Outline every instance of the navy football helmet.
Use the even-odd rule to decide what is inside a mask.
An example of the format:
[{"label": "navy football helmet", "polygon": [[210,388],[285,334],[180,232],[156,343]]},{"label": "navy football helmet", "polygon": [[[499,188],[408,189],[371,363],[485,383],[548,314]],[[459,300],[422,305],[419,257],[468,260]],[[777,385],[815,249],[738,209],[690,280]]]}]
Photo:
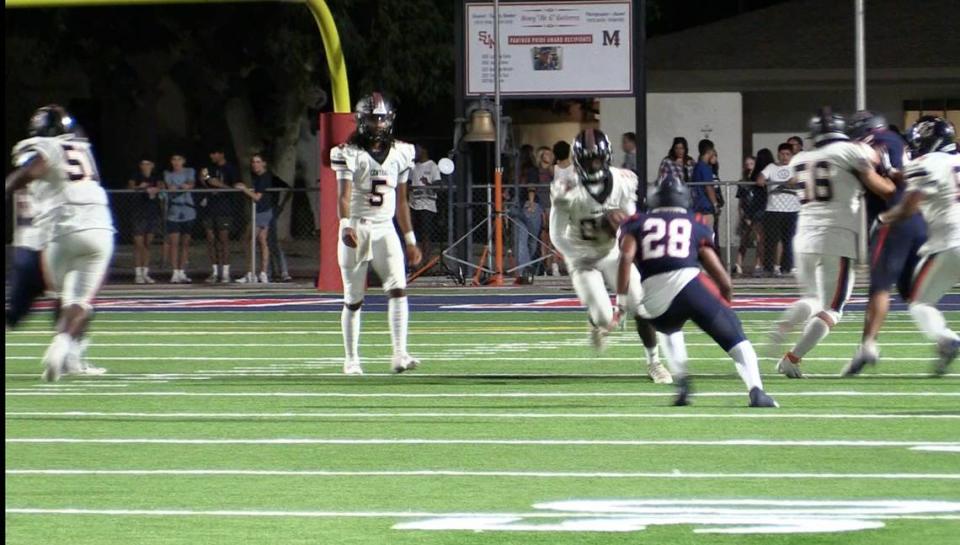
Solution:
[{"label": "navy football helmet", "polygon": [[864,138],[874,131],[879,130],[886,129],[888,125],[886,118],[881,114],[867,110],[862,110],[853,114],[850,118],[847,130],[847,134],[850,138],[859,140]]},{"label": "navy football helmet", "polygon": [[392,139],[393,125],[396,115],[395,109],[390,101],[386,99],[382,93],[374,92],[369,95],[363,97],[357,102],[354,113],[357,126],[357,133],[368,142],[390,143]]},{"label": "navy football helmet", "polygon": [[28,125],[28,134],[33,137],[52,137],[74,132],[76,128],[76,124],[74,120],[63,107],[56,104],[50,104],[37,109],[32,116]]},{"label": "navy football helmet", "polygon": [[572,148],[573,162],[581,182],[594,183],[603,181],[608,174],[612,159],[612,146],[607,136],[601,131],[597,129],[587,129],[580,132],[574,140]]},{"label": "navy football helmet", "polygon": [[810,120],[809,125],[811,136],[816,145],[827,140],[842,139],[849,139],[845,133],[846,127],[846,119],[840,114],[834,113],[829,106],[823,106]]},{"label": "navy football helmet", "polygon": [[647,203],[649,209],[662,208],[668,208],[672,207],[677,208],[689,209],[691,205],[691,198],[689,189],[685,184],[673,177],[668,177],[655,187],[651,194],[648,196]]},{"label": "navy football helmet", "polygon": [[907,134],[907,140],[914,157],[920,156],[934,151],[957,152],[955,128],[952,123],[942,118],[928,115],[921,117],[910,129]]}]

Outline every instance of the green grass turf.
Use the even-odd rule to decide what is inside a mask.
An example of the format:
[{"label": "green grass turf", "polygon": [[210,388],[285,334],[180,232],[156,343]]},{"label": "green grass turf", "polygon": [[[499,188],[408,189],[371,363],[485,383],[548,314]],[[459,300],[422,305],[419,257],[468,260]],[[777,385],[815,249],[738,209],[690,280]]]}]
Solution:
[{"label": "green grass turf", "polygon": [[[773,373],[773,360],[761,360],[766,388],[783,406],[775,411],[748,411],[742,385],[725,355],[702,333],[689,328],[687,338],[697,396],[693,408],[669,408],[671,387],[654,385],[643,378],[639,343],[630,332],[618,334],[600,357],[587,346],[585,320],[581,313],[413,313],[409,349],[425,363],[415,373],[388,377],[390,342],[384,312],[365,312],[361,348],[367,377],[340,376],[339,313],[228,312],[208,313],[101,313],[93,329],[90,359],[111,371],[103,377],[70,377],[53,386],[39,383],[39,360],[51,333],[43,316],[6,335],[6,543],[126,544],[131,543],[559,544],[656,543],[726,544],[849,543],[857,544],[954,543],[960,524],[958,510],[936,518],[884,518],[882,528],[842,533],[727,535],[694,533],[708,525],[670,524],[627,533],[540,531],[398,530],[392,526],[431,517],[400,517],[402,513],[536,513],[533,504],[566,500],[960,500],[960,453],[910,450],[918,442],[960,443],[960,375],[927,378],[934,351],[903,313],[894,313],[882,337],[884,362],[861,378],[846,381],[834,377],[856,347],[862,315],[853,312],[802,364],[812,378],[792,382]],[[381,443],[235,444],[18,442],[23,439],[377,440]],[[490,440],[723,441],[727,440],[810,441],[807,445],[562,444],[490,444]],[[777,314],[751,311],[740,315],[761,356],[766,353],[763,334]],[[27,474],[21,470],[197,470],[195,474]],[[27,509],[144,510],[142,514],[21,514],[10,510]],[[165,510],[263,512],[329,516],[163,515]],[[210,474],[214,471],[340,472],[334,475]],[[904,445],[823,445],[834,440],[909,442]],[[460,474],[373,475],[369,472],[433,470]],[[526,520],[531,524],[556,524],[584,517]],[[409,440],[459,440],[463,443],[397,444]],[[831,416],[883,415],[891,418],[825,418]],[[947,315],[956,328],[960,312]]]}]

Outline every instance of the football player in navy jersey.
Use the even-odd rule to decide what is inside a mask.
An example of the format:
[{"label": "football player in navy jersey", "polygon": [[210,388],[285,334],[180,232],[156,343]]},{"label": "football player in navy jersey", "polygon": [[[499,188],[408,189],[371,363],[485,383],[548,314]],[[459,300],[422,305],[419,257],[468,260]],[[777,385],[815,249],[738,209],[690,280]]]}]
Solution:
[{"label": "football player in navy jersey", "polygon": [[[649,199],[650,212],[635,215],[621,227],[621,255],[619,264],[617,305],[622,306],[628,292],[631,267],[635,265],[641,273],[643,296],[640,312],[665,337],[664,350],[679,391],[673,405],[689,405],[690,383],[687,370],[687,355],[681,327],[689,320],[693,321],[730,355],[749,392],[750,407],[778,407],[777,403],[763,391],[756,352],[745,335],[740,321],[729,305],[732,298],[732,284],[715,250],[713,232],[709,227],[694,220],[694,216],[688,212],[690,201],[689,190],[679,181],[669,177],[659,185]],[[701,264],[707,274],[701,274]]]},{"label": "football player in navy jersey", "polygon": [[[915,213],[903,222],[891,225],[883,225],[872,231],[869,256],[870,268],[869,302],[866,310],[861,345],[852,359],[842,371],[843,376],[853,376],[859,374],[865,366],[875,364],[879,356],[879,348],[876,343],[878,333],[884,322],[889,310],[891,285],[895,285],[904,301],[908,302],[913,272],[920,260],[919,250],[926,241],[926,225],[920,213]],[[866,195],[867,226],[872,226],[880,213],[887,211],[902,201],[905,190],[902,174],[906,157],[906,144],[901,135],[889,129],[884,116],[864,109],[851,116],[847,133],[851,138],[867,144],[877,150],[882,160],[882,172],[896,184],[895,194],[886,200],[869,191]]]}]

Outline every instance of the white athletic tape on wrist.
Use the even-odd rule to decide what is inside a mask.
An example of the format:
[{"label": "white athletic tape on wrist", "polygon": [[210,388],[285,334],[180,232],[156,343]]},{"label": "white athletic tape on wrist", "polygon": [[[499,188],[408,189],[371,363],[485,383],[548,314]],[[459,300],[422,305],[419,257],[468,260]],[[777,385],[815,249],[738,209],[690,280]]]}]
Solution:
[{"label": "white athletic tape on wrist", "polygon": [[415,233],[412,231],[404,234],[404,238],[407,244],[412,246],[417,244]]}]

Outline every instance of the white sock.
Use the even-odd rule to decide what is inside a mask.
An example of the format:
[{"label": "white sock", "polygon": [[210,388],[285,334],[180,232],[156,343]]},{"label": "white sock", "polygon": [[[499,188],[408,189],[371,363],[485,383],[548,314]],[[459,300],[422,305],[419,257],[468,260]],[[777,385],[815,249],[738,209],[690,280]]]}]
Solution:
[{"label": "white sock", "polygon": [[408,328],[408,318],[409,314],[407,296],[402,297],[393,297],[389,298],[388,307],[388,312],[390,329],[393,347],[393,355],[398,356],[406,354],[406,348]]},{"label": "white sock", "polygon": [[815,316],[808,321],[800,338],[797,342],[790,354],[798,360],[811,350],[822,340],[829,334],[831,327],[819,316]]},{"label": "white sock", "polygon": [[935,341],[939,341],[943,339],[956,340],[960,340],[957,334],[948,328],[942,313],[933,306],[923,303],[912,303],[909,309],[914,320],[921,331],[930,339]]},{"label": "white sock", "polygon": [[345,358],[351,361],[358,361],[358,348],[361,320],[360,322],[361,309],[351,310],[344,305],[341,315],[341,324],[345,354]]},{"label": "white sock", "polygon": [[225,279],[230,277],[230,265],[223,265],[222,268],[222,275]]},{"label": "white sock", "polygon": [[873,340],[862,341],[858,351],[861,354],[867,354],[871,355],[875,357],[879,355],[879,349],[877,343]]},{"label": "white sock", "polygon": [[144,271],[142,267],[135,267],[135,276],[137,277],[141,277],[145,275]]},{"label": "white sock", "polygon": [[150,276],[149,275],[149,268],[147,267],[142,267],[142,273],[144,277]]},{"label": "white sock", "polygon": [[762,389],[763,388],[758,365],[758,359],[755,351],[752,345],[749,341],[745,340],[733,347],[728,353],[734,361],[738,374],[746,385],[749,392],[755,387]]},{"label": "white sock", "polygon": [[808,321],[811,316],[818,310],[819,304],[815,299],[804,298],[797,301],[785,311],[782,318],[778,324],[779,329],[782,333],[786,333],[795,329],[802,324]]},{"label": "white sock", "polygon": [[212,275],[214,276],[218,276],[218,266],[217,264],[213,264],[212,267]]},{"label": "white sock", "polygon": [[650,348],[644,346],[644,350],[645,352],[648,365],[651,365],[659,362],[659,348],[656,344],[654,347]]},{"label": "white sock", "polygon": [[680,378],[684,377],[688,374],[687,367],[688,356],[682,331],[667,335],[659,335],[662,341],[665,355],[671,372],[675,378]]}]

